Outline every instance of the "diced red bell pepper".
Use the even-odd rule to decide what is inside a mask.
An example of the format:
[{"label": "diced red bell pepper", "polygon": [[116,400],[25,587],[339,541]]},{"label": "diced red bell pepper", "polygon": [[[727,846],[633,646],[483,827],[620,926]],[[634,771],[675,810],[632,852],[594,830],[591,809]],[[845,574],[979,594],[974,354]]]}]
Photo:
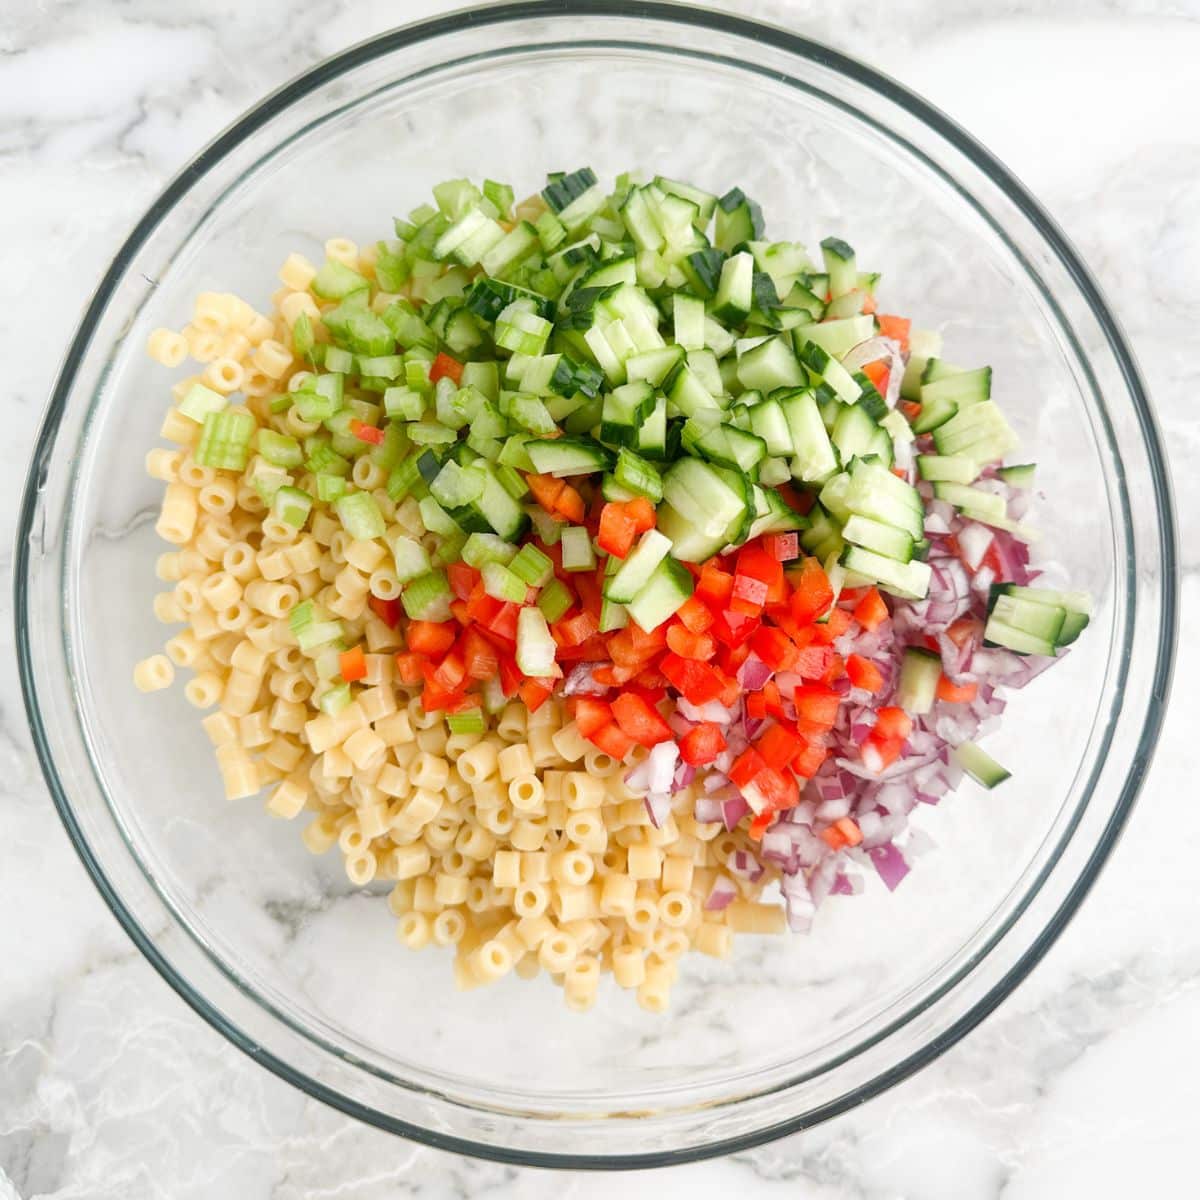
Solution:
[{"label": "diced red bell pepper", "polygon": [[911,319],[889,314],[877,314],[877,320],[881,336],[892,338],[899,342],[902,351],[907,350],[911,331]]},{"label": "diced red bell pepper", "polygon": [[500,655],[495,645],[474,628],[467,628],[459,640],[459,651],[463,660],[467,677],[479,681],[484,681],[496,675],[499,669]]},{"label": "diced red bell pepper", "polygon": [[603,663],[608,661],[610,657],[605,640],[602,635],[595,635],[577,646],[569,647],[559,646],[556,652],[556,659],[561,663],[572,662],[576,663],[583,662]]},{"label": "diced red bell pepper", "polygon": [[811,778],[823,764],[828,754],[827,748],[818,741],[808,740],[803,749],[793,758],[791,766],[794,773],[804,778]]},{"label": "diced red bell pepper", "polygon": [[721,675],[708,664],[682,658],[669,652],[660,663],[660,670],[674,688],[678,691],[692,704],[700,705],[719,698],[724,690],[724,681]]},{"label": "diced red bell pepper", "polygon": [[674,740],[674,734],[670,727],[657,711],[641,697],[627,690],[613,700],[612,709],[614,717],[622,732],[639,744],[647,747]]},{"label": "diced red bell pepper", "polygon": [[384,442],[386,434],[382,428],[369,425],[357,419],[352,418],[349,425],[350,433],[358,440],[369,445],[380,445]]},{"label": "diced red bell pepper", "polygon": [[772,724],[761,736],[756,739],[754,745],[768,766],[778,770],[788,767],[797,754],[805,748],[805,742],[794,732],[782,724]]},{"label": "diced red bell pepper", "polygon": [[520,697],[530,712],[535,712],[553,693],[555,680],[551,679],[545,680],[533,678],[524,679],[518,690]]},{"label": "diced red bell pepper", "polygon": [[776,819],[777,814],[767,809],[753,817],[747,829],[747,834],[752,841],[759,842],[765,832]]},{"label": "diced red bell pepper", "polygon": [[769,554],[779,562],[785,562],[793,560],[800,556],[799,535],[794,532],[767,534],[763,540],[765,548]]},{"label": "diced red bell pepper", "polygon": [[836,720],[841,697],[836,691],[821,685],[801,685],[795,689],[794,701],[798,717],[809,723],[812,727],[832,728]]},{"label": "diced red bell pepper", "polygon": [[508,654],[500,654],[499,674],[501,689],[506,698],[511,698],[516,695],[525,677],[518,667],[513,657]]},{"label": "diced red bell pepper", "polygon": [[469,600],[476,586],[481,580],[481,572],[464,561],[457,561],[449,564],[446,568],[447,579],[456,596],[462,600]]},{"label": "diced red bell pepper", "polygon": [[447,653],[455,643],[458,635],[458,628],[455,622],[438,622],[414,620],[409,623],[406,632],[406,641],[410,651],[436,659]]},{"label": "diced red bell pepper", "polygon": [[862,842],[863,836],[857,823],[848,817],[843,817],[833,823],[821,832],[819,836],[834,850],[855,846]]},{"label": "diced red bell pepper", "polygon": [[713,623],[713,616],[711,612],[697,595],[692,594],[675,614],[676,619],[690,631],[697,634],[703,633],[709,630]]},{"label": "diced red bell pepper", "polygon": [[721,611],[714,614],[714,621],[710,632],[718,641],[727,646],[738,646],[746,644],[761,624],[761,617],[749,616],[733,611]]},{"label": "diced red bell pepper", "polygon": [[645,532],[656,527],[656,511],[654,506],[647,498],[639,496],[625,503],[625,511],[628,517],[633,521],[637,533]]},{"label": "diced red bell pepper", "polygon": [[811,624],[828,609],[833,600],[833,591],[823,567],[817,559],[809,557],[802,560],[799,570],[792,573],[792,582],[795,589],[789,601],[792,617],[801,624]]},{"label": "diced red bell pepper", "polygon": [[638,697],[654,708],[666,698],[667,692],[665,681],[662,685],[648,687],[641,684],[639,675],[639,681],[626,684],[623,690]]},{"label": "diced red bell pepper", "polygon": [[579,597],[581,606],[584,610],[593,614],[598,618],[602,608],[603,599],[602,592],[602,584],[597,576],[590,572],[578,572],[572,581]]},{"label": "diced red bell pepper", "polygon": [[760,691],[748,692],[745,698],[746,716],[758,720],[764,719],[768,716],[766,696]]},{"label": "diced red bell pepper", "polygon": [[710,559],[702,569],[693,595],[717,613],[727,607],[733,592],[734,576],[720,567],[715,559]]},{"label": "diced red bell pepper", "polygon": [[487,630],[507,643],[515,643],[519,610],[520,606],[514,603],[508,602],[503,604],[498,612],[488,621],[484,623]]},{"label": "diced red bell pepper", "polygon": [[731,709],[742,695],[742,689],[736,678],[725,674],[722,678],[722,689],[718,699],[723,706]]},{"label": "diced red bell pepper", "polygon": [[872,587],[859,603],[855,607],[853,615],[860,625],[868,631],[873,630],[889,617],[887,606],[877,588]]},{"label": "diced red bell pepper", "polygon": [[828,685],[831,685],[837,680],[844,676],[846,672],[844,659],[838,654],[832,653],[828,668],[820,680]]},{"label": "diced red bell pepper", "polygon": [[583,524],[586,512],[582,496],[575,488],[568,485],[563,487],[556,501],[555,513],[569,523],[574,524]]},{"label": "diced red bell pepper", "polygon": [[489,623],[502,608],[504,602],[487,595],[480,581],[474,588],[467,601],[467,611],[471,620],[486,627]]},{"label": "diced red bell pepper", "polygon": [[767,769],[767,765],[757,750],[753,747],[749,747],[733,761],[729,773],[729,778],[738,788],[745,788],[757,777],[759,773]]},{"label": "diced red bell pepper", "polygon": [[798,652],[794,670],[807,680],[822,680],[828,671],[835,655],[830,647],[821,645],[811,645]]},{"label": "diced red bell pepper", "polygon": [[634,741],[613,722],[597,730],[590,738],[594,745],[614,759],[619,761],[624,759],[634,745]]},{"label": "diced red bell pepper", "polygon": [[782,579],[784,574],[781,560],[770,553],[760,544],[752,542],[744,546],[739,550],[736,561],[735,580],[739,576],[747,576],[758,580],[770,586]]},{"label": "diced red bell pepper", "polygon": [[347,682],[354,682],[364,679],[367,673],[367,666],[364,652],[361,644],[339,654],[339,671],[343,680]]},{"label": "diced red bell pepper", "polygon": [[596,615],[585,611],[570,617],[561,619],[552,626],[552,633],[560,646],[570,647],[582,645],[598,633],[599,623]]},{"label": "diced red bell pepper", "polygon": [[730,613],[751,617],[759,616],[767,602],[770,586],[764,581],[745,575],[735,575],[733,592],[729,602]]},{"label": "diced red bell pepper", "polygon": [[664,649],[667,644],[667,629],[664,624],[649,632],[643,630],[632,620],[625,628],[612,634],[607,642],[614,663],[620,665],[630,665],[644,662]]},{"label": "diced red bell pepper", "polygon": [[881,395],[885,395],[887,391],[890,372],[887,362],[880,359],[866,364],[862,368],[863,372]]},{"label": "diced red bell pepper", "polygon": [[749,645],[758,658],[773,671],[788,671],[793,669],[801,653],[783,630],[772,626],[764,625],[754,632],[750,639]]},{"label": "diced red bell pepper", "polygon": [[937,699],[950,703],[969,703],[975,699],[978,693],[978,683],[970,682],[963,684],[956,684],[943,674],[939,680],[936,690]]},{"label": "diced red bell pepper", "polygon": [[638,533],[637,523],[629,514],[625,505],[618,502],[609,502],[604,505],[601,514],[597,539],[597,544],[609,554],[622,560],[627,556]]},{"label": "diced red bell pepper", "polygon": [[423,667],[428,661],[421,655],[409,652],[407,653],[397,653],[395,657],[398,677],[403,684],[410,685],[420,682],[423,678]]},{"label": "diced red bell pepper", "polygon": [[767,714],[782,720],[787,717],[783,705],[779,685],[773,679],[767,681],[762,688],[762,693],[765,702]]},{"label": "diced red bell pepper", "polygon": [[851,654],[846,661],[846,670],[852,686],[873,693],[879,692],[883,685],[883,675],[877,666],[869,660],[857,654]]},{"label": "diced red bell pepper", "polygon": [[962,617],[950,624],[946,630],[946,635],[959,649],[971,640],[981,636],[983,629],[983,624],[978,618],[970,617]]},{"label": "diced red bell pepper", "polygon": [[456,384],[460,383],[463,371],[463,364],[443,352],[439,352],[435,357],[429,369],[429,375],[430,381],[436,383],[441,377],[448,377]]},{"label": "diced red bell pepper", "polygon": [[445,655],[439,665],[426,667],[424,673],[426,680],[447,691],[460,690],[466,681],[466,668],[461,656],[453,651]]},{"label": "diced red bell pepper", "polygon": [[831,644],[848,631],[852,623],[851,614],[840,608],[834,608],[828,611],[825,620],[818,622],[811,626],[814,641],[827,645]]},{"label": "diced red bell pepper", "polygon": [[[799,803],[799,789],[796,779],[789,771],[765,765],[743,789],[748,793],[747,798],[762,814],[782,812],[794,807]],[[752,797],[758,801],[757,805],[753,804]]]},{"label": "diced red bell pepper", "polygon": [[728,747],[721,726],[714,723],[702,723],[689,730],[679,741],[680,755],[684,763],[696,766],[704,765],[713,761]]},{"label": "diced red bell pepper", "polygon": [[752,650],[748,642],[738,646],[722,646],[717,653],[715,664],[727,674],[736,676],[742,666],[748,658]]},{"label": "diced red bell pepper", "polygon": [[375,614],[391,628],[395,629],[399,624],[400,618],[403,613],[403,606],[399,598],[391,599],[383,599],[371,594],[368,599],[369,606]]},{"label": "diced red bell pepper", "polygon": [[716,652],[716,641],[707,634],[694,634],[681,624],[672,623],[667,630],[667,644],[670,650],[681,657],[701,661],[710,661]]},{"label": "diced red bell pepper", "polygon": [[912,729],[912,720],[908,713],[902,708],[897,706],[885,706],[877,710],[874,728],[882,737],[904,739],[908,737]]},{"label": "diced red bell pepper", "polygon": [[581,735],[588,738],[597,730],[614,721],[611,705],[605,700],[587,696],[578,696],[571,699],[573,718]]},{"label": "diced red bell pepper", "polygon": [[540,506],[548,512],[556,513],[559,498],[562,494],[566,485],[564,481],[551,475],[543,474],[529,473],[524,476],[534,498]]},{"label": "diced red bell pepper", "polygon": [[860,755],[864,765],[870,770],[878,773],[895,761],[901,753],[903,742],[901,738],[889,738],[880,733],[878,729],[873,729],[860,746]]},{"label": "diced red bell pepper", "polygon": [[460,625],[465,627],[471,624],[471,619],[469,613],[469,607],[466,601],[457,599],[450,602],[450,608],[452,616]]}]

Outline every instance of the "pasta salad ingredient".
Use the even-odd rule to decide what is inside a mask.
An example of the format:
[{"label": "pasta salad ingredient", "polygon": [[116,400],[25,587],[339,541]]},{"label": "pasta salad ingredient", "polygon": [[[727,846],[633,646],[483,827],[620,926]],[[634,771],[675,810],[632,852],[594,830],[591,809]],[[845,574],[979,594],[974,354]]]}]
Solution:
[{"label": "pasta salad ingredient", "polygon": [[588,1008],[606,971],[651,1011],[661,1010],[685,949],[727,956],[733,933],[805,929],[824,895],[859,887],[855,866],[869,864],[893,887],[908,868],[900,837],[914,803],[935,800],[966,772],[990,787],[1007,775],[974,741],[1003,707],[996,688],[1025,682],[1088,624],[1087,595],[1035,587],[1022,518],[1033,467],[1000,465],[1016,439],[991,395],[991,368],[961,369],[942,360],[937,339],[875,309],[878,276],[861,272],[847,243],[826,238],[818,266],[798,243],[763,241],[760,211],[737,188],[719,198],[673,180],[620,178],[610,194],[585,167],[515,207],[508,187],[451,180],[396,227],[397,238],[364,248],[333,238],[321,266],[292,254],[267,315],[229,294],[203,293],[183,331],[155,330],[148,351],[168,368],[194,358],[204,370],[179,382],[148,471],[167,485],[157,531],[178,549],[160,558],[156,616],[187,627],[134,671],[143,691],[170,685],[175,665],[193,668],[185,695],[201,709],[231,799],[272,787],[267,809],[286,819],[311,814],[303,839],[315,853],[339,846],[352,882],[395,881],[390,901],[406,946],[453,945],[459,986],[547,971],[573,1008]]}]

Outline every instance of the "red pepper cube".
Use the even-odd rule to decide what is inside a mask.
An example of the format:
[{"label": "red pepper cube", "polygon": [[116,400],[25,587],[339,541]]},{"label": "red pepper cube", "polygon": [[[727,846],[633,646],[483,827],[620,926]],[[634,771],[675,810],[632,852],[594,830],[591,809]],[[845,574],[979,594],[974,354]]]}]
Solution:
[{"label": "red pepper cube", "polygon": [[467,677],[477,681],[484,681],[496,675],[500,664],[500,656],[496,647],[476,629],[468,628],[459,640],[459,651],[463,660]]},{"label": "red pepper cube", "polygon": [[790,561],[798,558],[800,554],[798,533],[793,532],[769,534],[763,540],[767,552],[777,561],[781,562]]},{"label": "red pepper cube", "polygon": [[852,686],[876,694],[883,686],[883,675],[877,666],[869,660],[857,654],[851,654],[846,661],[846,671]]},{"label": "red pepper cube", "polygon": [[601,512],[597,541],[598,545],[612,556],[623,559],[627,556],[638,533],[637,522],[629,514],[624,504],[617,502],[610,502],[605,504]]},{"label": "red pepper cube", "polygon": [[605,726],[594,732],[589,739],[601,750],[612,758],[619,761],[624,759],[634,745],[634,741],[614,723]]},{"label": "red pepper cube", "polygon": [[339,656],[339,669],[342,679],[347,682],[361,681],[367,675],[367,666],[364,652],[361,646],[357,646],[343,652]]},{"label": "red pepper cube", "polygon": [[647,747],[674,740],[674,735],[670,727],[657,711],[639,696],[631,692],[624,692],[611,702],[613,715],[620,729],[637,743]]},{"label": "red pepper cube", "polygon": [[546,680],[531,678],[524,680],[518,689],[520,697],[530,712],[534,712],[549,698],[553,691],[555,682],[552,678]]},{"label": "red pepper cube", "polygon": [[756,748],[768,766],[777,770],[786,768],[800,751],[804,749],[805,743],[795,732],[780,724],[774,724],[763,733],[754,743]]},{"label": "red pepper cube", "polygon": [[683,761],[694,766],[704,765],[713,761],[728,747],[721,727],[713,723],[702,723],[689,730],[679,741],[680,754]]},{"label": "red pepper cube", "polygon": [[789,602],[793,618],[800,624],[811,624],[829,608],[834,598],[833,590],[822,566],[815,558],[804,558],[798,571],[793,572],[791,578],[794,590]]},{"label": "red pepper cube", "polygon": [[661,662],[660,669],[669,682],[691,703],[699,705],[719,698],[723,692],[724,682],[719,674],[708,664],[682,658],[669,652]]},{"label": "red pepper cube", "polygon": [[808,740],[804,746],[794,757],[791,763],[791,768],[796,775],[805,778],[811,778],[823,764],[828,754],[828,749],[818,741]]},{"label": "red pepper cube", "polygon": [[706,562],[700,572],[694,595],[708,605],[714,612],[719,611],[727,606],[733,591],[734,577],[716,565],[716,559]]},{"label": "red pepper cube", "polygon": [[434,359],[430,367],[429,374],[430,381],[435,383],[444,376],[449,378],[456,384],[460,383],[463,371],[463,364],[443,352],[439,352]]},{"label": "red pepper cube", "polygon": [[382,599],[371,594],[368,599],[369,606],[375,614],[391,628],[397,628],[403,611],[402,603],[399,598],[391,599]]},{"label": "red pepper cube", "polygon": [[750,647],[762,662],[774,671],[788,671],[793,669],[801,653],[788,636],[780,629],[769,626],[762,626],[754,632],[750,639]]},{"label": "red pepper cube", "polygon": [[580,696],[572,698],[573,718],[581,735],[588,739],[594,732],[613,721],[612,708],[608,702],[594,697]]},{"label": "red pepper cube", "polygon": [[821,685],[803,685],[795,689],[794,701],[798,717],[810,723],[812,727],[832,728],[836,720],[841,698],[837,692]]},{"label": "red pepper cube", "polygon": [[856,606],[853,613],[854,619],[868,631],[873,630],[881,623],[888,618],[889,614],[886,604],[877,588],[872,587]]},{"label": "red pepper cube", "polygon": [[729,604],[731,613],[752,617],[759,616],[767,602],[770,587],[766,582],[750,576],[735,575],[733,591]]},{"label": "red pepper cube", "polygon": [[729,772],[729,779],[740,788],[746,788],[763,770],[767,769],[767,765],[756,749],[749,747],[733,762]]}]

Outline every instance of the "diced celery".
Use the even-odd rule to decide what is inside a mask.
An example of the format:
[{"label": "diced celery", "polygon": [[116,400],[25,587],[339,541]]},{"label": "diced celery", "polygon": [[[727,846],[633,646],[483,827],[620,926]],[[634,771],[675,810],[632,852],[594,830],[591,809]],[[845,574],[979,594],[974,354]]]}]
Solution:
[{"label": "diced celery", "polygon": [[574,572],[592,570],[596,565],[596,559],[589,532],[586,528],[579,526],[570,526],[562,530],[561,540],[562,565],[565,570]]},{"label": "diced celery", "polygon": [[339,498],[335,506],[338,517],[347,533],[355,540],[368,540],[382,536],[386,527],[384,519],[374,498],[368,492],[356,492]]},{"label": "diced celery", "polygon": [[543,587],[554,575],[554,566],[552,560],[531,543],[523,546],[513,560],[508,564],[508,568],[526,584],[533,587]]}]

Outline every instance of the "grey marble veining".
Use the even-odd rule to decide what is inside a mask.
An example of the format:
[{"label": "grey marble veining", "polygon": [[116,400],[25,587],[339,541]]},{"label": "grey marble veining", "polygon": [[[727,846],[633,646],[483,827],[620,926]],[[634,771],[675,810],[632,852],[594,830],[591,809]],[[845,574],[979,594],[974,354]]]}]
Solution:
[{"label": "grey marble veining", "polygon": [[[852,1114],[807,1133],[731,1159],[620,1179],[519,1170],[426,1150],[352,1122],[293,1091],[227,1045],[162,984],[116,926],[76,861],[50,805],[29,745],[15,677],[8,587],[0,598],[0,786],[0,1200],[208,1200],[572,1197],[747,1194],[825,1200],[1019,1200],[1188,1194],[1200,1078],[1200,941],[1192,880],[1200,846],[1189,745],[1200,651],[1183,639],[1173,711],[1136,819],[1079,917],[1033,976],[980,1029],[923,1073]],[[1200,52],[1200,3],[968,0],[951,8],[926,0],[849,0],[842,4],[748,0],[721,6],[787,25],[865,58],[924,93],[992,147],[1045,202],[1094,269],[1139,354],[1173,458],[1184,564],[1184,632],[1200,610],[1200,424],[1194,419],[1200,372],[1194,347],[1200,313],[1200,137],[1193,83]],[[239,4],[47,1],[37,6],[10,3],[0,26],[0,218],[8,236],[0,285],[6,437],[0,440],[0,563],[6,576],[22,475],[57,361],[89,292],[131,223],[172,173],[251,102],[321,57],[400,21],[447,10],[438,0]]]}]

